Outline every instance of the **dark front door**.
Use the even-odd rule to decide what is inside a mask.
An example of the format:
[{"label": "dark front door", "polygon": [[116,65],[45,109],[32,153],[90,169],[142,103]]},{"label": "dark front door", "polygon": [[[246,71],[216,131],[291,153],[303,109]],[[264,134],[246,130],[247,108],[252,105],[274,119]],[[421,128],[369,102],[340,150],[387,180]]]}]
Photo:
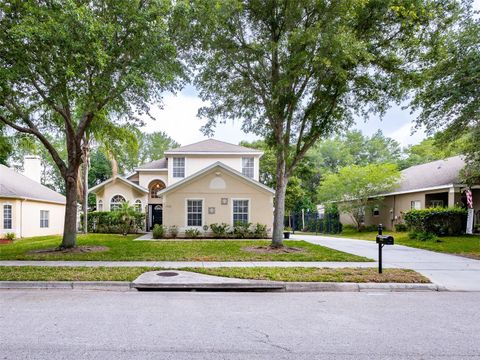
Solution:
[{"label": "dark front door", "polygon": [[153,229],[153,226],[156,224],[162,225],[163,223],[163,205],[159,204],[157,205],[151,205],[151,229]]}]

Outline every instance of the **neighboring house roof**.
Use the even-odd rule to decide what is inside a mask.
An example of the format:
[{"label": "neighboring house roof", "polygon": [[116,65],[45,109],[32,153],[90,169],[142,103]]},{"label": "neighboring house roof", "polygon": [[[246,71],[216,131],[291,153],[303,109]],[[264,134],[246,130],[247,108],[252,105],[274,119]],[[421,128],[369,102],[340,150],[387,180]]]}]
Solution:
[{"label": "neighboring house roof", "polygon": [[273,189],[257,181],[247,177],[243,175],[243,174],[221,162],[217,161],[209,166],[177,182],[172,185],[167,187],[158,193],[158,195],[162,195],[171,191],[181,186],[194,180],[213,169],[219,167],[249,183],[268,192],[272,193],[276,192]]},{"label": "neighboring house roof", "polygon": [[117,176],[111,178],[89,189],[88,192],[91,193],[89,192],[95,193],[106,185],[112,182],[116,179],[117,179],[133,187],[142,192],[147,193],[149,193],[147,189],[127,179],[117,175]]},{"label": "neighboring house roof", "polygon": [[162,158],[162,159],[151,161],[153,162],[146,163],[136,168],[135,170],[142,170],[161,169],[167,169],[168,167],[168,161],[166,158]]},{"label": "neighboring house roof", "polygon": [[400,193],[406,193],[420,191],[435,188],[449,187],[453,185],[460,185],[460,172],[465,165],[462,155],[448,158],[410,167],[402,171],[401,172],[401,179],[398,187],[391,192],[385,195]]},{"label": "neighboring house roof", "polygon": [[39,183],[16,171],[3,165],[0,165],[0,197],[8,198],[25,199],[48,202],[64,204],[66,203],[66,197]]},{"label": "neighboring house roof", "polygon": [[169,150],[165,152],[166,155],[185,154],[243,154],[241,153],[250,154],[256,154],[260,155],[264,153],[258,150],[238,145],[232,144],[217,140],[213,139],[208,139],[199,142],[184,146]]}]

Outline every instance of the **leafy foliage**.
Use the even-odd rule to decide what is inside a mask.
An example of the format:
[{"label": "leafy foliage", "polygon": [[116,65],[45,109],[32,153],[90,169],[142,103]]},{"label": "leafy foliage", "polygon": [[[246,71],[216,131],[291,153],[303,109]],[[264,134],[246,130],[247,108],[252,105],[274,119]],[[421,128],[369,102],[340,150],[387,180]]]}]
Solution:
[{"label": "leafy foliage", "polygon": [[[125,229],[125,224],[122,223],[122,218],[114,212],[106,211],[96,211],[94,212],[89,212],[88,215],[89,219],[88,226],[88,232],[93,233],[112,233],[123,234]],[[145,213],[135,212],[131,213],[132,218],[129,226],[129,232],[135,233],[144,229],[145,229]],[[83,224],[83,214],[81,214],[81,224]]]},{"label": "leafy foliage", "polygon": [[168,233],[170,237],[174,239],[177,238],[178,234],[179,231],[177,226],[173,225],[168,228]]},{"label": "leafy foliage", "polygon": [[199,237],[200,235],[200,231],[198,229],[194,228],[187,228],[189,229],[185,229],[185,236],[186,238],[190,238],[194,239]]},{"label": "leafy foliage", "polygon": [[215,223],[214,223],[210,225],[210,228],[215,238],[226,238],[228,234],[229,228],[230,227],[228,224],[224,223],[219,224]]},{"label": "leafy foliage", "polygon": [[159,224],[155,224],[153,228],[152,235],[154,239],[161,239],[165,237],[165,227]]},{"label": "leafy foliage", "polygon": [[466,209],[455,207],[453,208],[430,208],[419,210],[410,210],[404,214],[404,219],[409,229],[414,232],[422,232],[445,236],[452,235],[459,235],[465,233],[467,212]]},{"label": "leafy foliage", "polygon": [[367,209],[371,209],[382,200],[378,195],[389,192],[397,185],[400,178],[400,174],[395,164],[370,164],[365,166],[360,166],[354,165],[346,167],[340,169],[338,173],[327,175],[318,190],[320,199],[326,202],[331,201],[336,201],[340,211],[347,213],[352,217],[359,230],[361,226],[361,221]]}]

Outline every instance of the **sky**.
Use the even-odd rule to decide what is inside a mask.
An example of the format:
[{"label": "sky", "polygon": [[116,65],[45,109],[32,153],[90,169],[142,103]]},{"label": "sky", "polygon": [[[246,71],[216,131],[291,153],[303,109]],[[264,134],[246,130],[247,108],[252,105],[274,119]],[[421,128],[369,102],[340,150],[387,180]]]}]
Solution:
[{"label": "sky", "polygon": [[[203,104],[194,87],[186,86],[182,91],[176,94],[166,94],[164,98],[163,110],[154,104],[151,108],[151,114],[155,120],[144,117],[146,125],[141,129],[146,132],[163,131],[182,145],[188,144],[206,139],[199,129],[205,124],[206,120],[197,117],[197,111]],[[415,113],[411,114],[411,109],[402,109],[407,104],[397,105],[393,104],[381,120],[378,116],[372,116],[366,120],[362,119],[357,120],[354,128],[361,130],[365,135],[371,135],[380,129],[385,135],[398,141],[402,147],[416,144],[426,137],[424,131],[413,129],[413,122],[416,117]],[[254,135],[244,133],[241,129],[241,122],[227,121],[227,124],[218,124],[213,138],[232,143],[237,143],[243,140],[251,141],[257,139]],[[474,0],[474,10],[480,10],[480,0]]]}]

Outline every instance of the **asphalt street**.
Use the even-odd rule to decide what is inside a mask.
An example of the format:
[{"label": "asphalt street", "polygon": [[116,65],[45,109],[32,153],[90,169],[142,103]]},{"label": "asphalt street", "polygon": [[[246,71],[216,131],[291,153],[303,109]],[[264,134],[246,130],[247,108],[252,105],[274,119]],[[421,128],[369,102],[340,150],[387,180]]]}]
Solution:
[{"label": "asphalt street", "polygon": [[480,359],[480,292],[356,293],[232,293],[198,292],[123,292],[56,290],[2,290],[0,294],[0,359],[254,359]]}]

